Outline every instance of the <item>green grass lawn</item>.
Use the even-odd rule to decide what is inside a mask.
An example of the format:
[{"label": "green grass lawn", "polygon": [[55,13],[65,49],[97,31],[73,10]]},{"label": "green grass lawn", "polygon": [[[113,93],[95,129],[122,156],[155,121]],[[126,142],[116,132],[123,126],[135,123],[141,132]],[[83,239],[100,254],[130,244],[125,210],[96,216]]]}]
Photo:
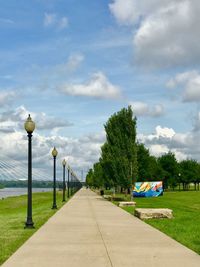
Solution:
[{"label": "green grass lawn", "polygon": [[[188,192],[166,192],[163,196],[155,198],[134,198],[134,201],[136,201],[136,208],[168,208],[173,210],[174,219],[153,219],[145,220],[145,222],[165,233],[174,239],[200,254],[200,191],[190,191]],[[134,212],[134,207],[126,207],[125,210],[133,214]],[[120,194],[115,197],[121,197],[124,195]],[[116,200],[114,203],[117,204]]]},{"label": "green grass lawn", "polygon": [[[33,218],[35,229],[24,229],[24,224],[26,220],[27,204],[27,196],[10,197],[2,200],[0,200],[0,265],[8,258],[36,231],[57,211],[51,209],[52,205],[52,192],[46,192],[44,193],[33,193]],[[57,203],[58,209],[63,205],[62,200],[62,192],[57,192]]]}]

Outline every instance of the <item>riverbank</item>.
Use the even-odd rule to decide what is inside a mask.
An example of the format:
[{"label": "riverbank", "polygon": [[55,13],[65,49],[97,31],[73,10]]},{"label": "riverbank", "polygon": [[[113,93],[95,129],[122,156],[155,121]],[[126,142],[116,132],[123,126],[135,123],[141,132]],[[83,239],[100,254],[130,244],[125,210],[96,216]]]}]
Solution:
[{"label": "riverbank", "polygon": [[[6,198],[8,197],[15,196],[26,195],[27,193],[27,188],[3,188],[1,189],[0,190],[0,199]],[[47,192],[52,191],[52,188],[34,188],[31,190],[35,193],[40,192]]]}]

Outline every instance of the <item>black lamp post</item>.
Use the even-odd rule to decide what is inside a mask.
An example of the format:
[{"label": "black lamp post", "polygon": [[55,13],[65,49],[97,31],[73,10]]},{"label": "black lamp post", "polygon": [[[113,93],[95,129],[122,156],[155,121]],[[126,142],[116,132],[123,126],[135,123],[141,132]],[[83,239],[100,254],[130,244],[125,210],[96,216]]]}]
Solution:
[{"label": "black lamp post", "polygon": [[178,174],[179,178],[178,181],[179,179],[179,192],[180,190],[181,177],[181,173]]},{"label": "black lamp post", "polygon": [[68,175],[67,188],[67,194],[69,200],[69,181],[70,169],[69,164],[67,168],[68,168]]},{"label": "black lamp post", "polygon": [[71,175],[71,180],[70,178],[71,186],[71,195],[73,195],[73,172],[72,169],[70,173]]},{"label": "black lamp post", "polygon": [[65,191],[66,187],[65,180],[65,171],[66,161],[65,158],[62,162],[63,168],[63,200],[61,201],[65,202],[66,201],[65,196]]},{"label": "black lamp post", "polygon": [[29,115],[24,125],[24,127],[28,134],[27,137],[28,135],[28,190],[27,215],[27,219],[25,224],[25,228],[34,228],[34,224],[32,220],[32,134],[35,128],[35,124],[32,120],[29,113]]},{"label": "black lamp post", "polygon": [[52,151],[52,154],[54,163],[53,166],[54,164],[53,169],[53,202],[52,209],[57,209],[56,200],[56,158],[58,153],[55,147],[54,147]]}]

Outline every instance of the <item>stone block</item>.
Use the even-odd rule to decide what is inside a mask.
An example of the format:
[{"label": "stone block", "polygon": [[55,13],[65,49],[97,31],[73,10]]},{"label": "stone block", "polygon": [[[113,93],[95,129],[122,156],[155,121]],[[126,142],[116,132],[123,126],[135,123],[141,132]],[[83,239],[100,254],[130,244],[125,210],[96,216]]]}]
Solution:
[{"label": "stone block", "polygon": [[107,200],[111,201],[112,200],[112,196],[110,195],[103,195],[103,197]]},{"label": "stone block", "polygon": [[135,209],[135,216],[141,219],[155,219],[166,218],[170,219],[173,218],[173,214],[171,209],[163,208],[158,208],[160,209],[155,208],[155,209],[142,208],[139,208]]},{"label": "stone block", "polygon": [[119,207],[124,207],[131,206],[135,206],[136,204],[136,202],[130,201],[132,202],[128,202],[122,201],[123,202],[119,202]]}]

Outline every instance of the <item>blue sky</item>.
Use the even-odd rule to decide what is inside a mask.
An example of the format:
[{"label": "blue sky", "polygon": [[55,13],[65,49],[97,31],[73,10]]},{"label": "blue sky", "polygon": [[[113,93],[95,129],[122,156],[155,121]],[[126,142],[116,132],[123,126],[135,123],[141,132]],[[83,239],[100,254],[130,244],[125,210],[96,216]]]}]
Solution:
[{"label": "blue sky", "polygon": [[59,161],[65,156],[68,161],[78,173],[82,168],[86,172],[99,157],[100,153],[100,147],[105,139],[103,125],[108,119],[110,115],[124,107],[131,105],[138,120],[137,128],[138,140],[145,143],[152,154],[158,156],[170,150],[174,152],[179,160],[190,158],[200,160],[200,89],[200,74],[199,70],[200,50],[198,45],[200,40],[199,19],[200,3],[196,0],[192,1],[166,0],[162,1],[154,0],[83,0],[56,0],[14,1],[9,0],[1,2],[0,18],[0,135],[2,154],[14,160],[20,159],[16,149],[22,148],[21,162],[26,162],[26,139],[23,127],[24,120],[30,112],[38,127],[34,134],[34,158],[35,168],[47,169],[51,163],[50,152],[53,145],[57,147],[59,154]]}]

